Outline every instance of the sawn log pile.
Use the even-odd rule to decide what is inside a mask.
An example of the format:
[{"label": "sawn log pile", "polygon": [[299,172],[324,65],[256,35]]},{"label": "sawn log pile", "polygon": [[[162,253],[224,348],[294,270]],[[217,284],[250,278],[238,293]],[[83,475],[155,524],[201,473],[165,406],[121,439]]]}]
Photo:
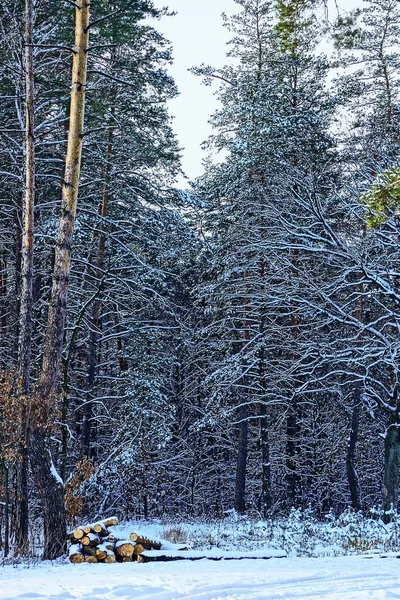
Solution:
[{"label": "sawn log pile", "polygon": [[162,545],[160,542],[153,541],[134,532],[130,534],[129,539],[120,539],[110,532],[109,528],[118,524],[118,519],[115,517],[110,517],[94,523],[80,526],[73,531],[69,533],[68,537],[70,542],[69,555],[69,561],[76,564],[85,562],[90,563],[144,562],[141,556],[145,550],[160,550]]},{"label": "sawn log pile", "polygon": [[214,550],[192,551],[185,546],[176,544],[170,549],[171,544],[162,546],[162,542],[153,541],[134,532],[130,533],[129,539],[120,539],[108,529],[118,524],[118,519],[114,516],[94,523],[78,527],[68,535],[70,543],[69,554],[69,560],[73,563],[114,563],[137,562],[141,563],[154,562],[165,562],[181,560],[189,560],[194,561],[206,559],[215,561],[228,560],[286,558],[286,552],[272,549],[263,549],[247,552]]}]

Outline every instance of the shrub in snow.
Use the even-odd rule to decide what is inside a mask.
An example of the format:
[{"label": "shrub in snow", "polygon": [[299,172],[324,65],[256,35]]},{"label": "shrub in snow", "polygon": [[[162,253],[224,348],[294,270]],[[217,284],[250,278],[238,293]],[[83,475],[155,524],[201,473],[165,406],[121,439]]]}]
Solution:
[{"label": "shrub in snow", "polygon": [[292,509],[288,517],[262,521],[230,514],[224,520],[180,523],[170,523],[160,527],[158,536],[175,541],[179,533],[179,542],[184,542],[194,549],[208,549],[215,547],[224,550],[255,550],[267,547],[285,550],[288,555],[313,557],[345,555],[370,551],[400,551],[400,515],[393,513],[391,522],[387,525],[383,521],[383,511],[376,510],[368,516],[349,510],[337,516],[330,512],[324,521],[317,520],[312,510],[308,509]]}]

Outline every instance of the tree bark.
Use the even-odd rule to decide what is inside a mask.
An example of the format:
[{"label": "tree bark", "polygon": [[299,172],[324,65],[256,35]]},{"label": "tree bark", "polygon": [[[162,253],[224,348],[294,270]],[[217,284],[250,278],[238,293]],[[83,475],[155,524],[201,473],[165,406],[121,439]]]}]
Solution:
[{"label": "tree bark", "polygon": [[16,299],[15,314],[15,333],[14,340],[15,338],[14,346],[15,358],[18,364],[18,357],[20,333],[20,318],[21,310],[20,312],[21,300],[21,278],[22,256],[23,208],[22,204],[24,200],[21,195],[21,201],[16,208],[15,215],[15,295]]},{"label": "tree bark", "polygon": [[[0,298],[7,296],[7,259],[5,251],[3,250],[0,256]],[[2,332],[5,332],[7,327],[7,319],[6,312],[4,309],[0,317],[0,325]]]},{"label": "tree bark", "polygon": [[[385,438],[384,455],[384,471],[382,497],[383,501],[383,508],[385,512],[389,511],[393,508],[397,512],[399,496],[399,461],[400,453],[399,422],[398,415],[396,414],[390,416]],[[384,515],[384,521],[387,522],[390,520],[390,515]]]},{"label": "tree bark", "polygon": [[29,394],[30,388],[31,343],[32,329],[32,293],[33,269],[34,221],[35,187],[35,147],[34,130],[35,126],[34,119],[34,95],[35,91],[34,84],[33,57],[33,0],[26,0],[25,7],[25,56],[26,104],[25,119],[26,123],[25,138],[25,200],[22,268],[22,285],[20,319],[19,354],[19,373],[21,380],[22,390],[25,395]]},{"label": "tree bark", "polygon": [[246,505],[246,472],[247,464],[248,442],[248,409],[247,405],[244,401],[240,409],[239,439],[238,448],[235,489],[235,502],[234,507],[237,512],[241,514],[245,513]]},{"label": "tree bark", "polygon": [[296,463],[297,447],[298,434],[297,421],[297,401],[293,397],[288,408],[288,413],[286,421],[286,432],[287,436],[286,443],[286,472],[288,500],[291,508],[296,506],[297,494],[297,467]]},{"label": "tree bark", "polygon": [[260,410],[260,438],[261,446],[262,468],[261,512],[265,518],[272,506],[271,481],[270,445],[269,442],[269,428],[267,407],[262,403]]},{"label": "tree bark", "polygon": [[[0,455],[0,484],[4,490],[4,538],[3,549],[4,557],[8,556],[10,549],[10,505],[9,482],[9,471],[4,459]],[[0,543],[2,540],[0,535],[0,537]]]},{"label": "tree bark", "polygon": [[65,552],[66,523],[63,482],[56,474],[47,443],[47,428],[55,402],[54,398],[59,374],[65,326],[71,259],[71,248],[76,212],[80,174],[83,133],[89,33],[89,1],[79,0],[75,12],[75,42],[72,75],[70,119],[64,181],[62,187],[62,203],[55,257],[53,279],[41,371],[38,384],[37,399],[44,418],[41,423],[36,421],[31,440],[31,461],[38,491],[41,497],[44,513],[44,559],[54,559]]},{"label": "tree bark", "polygon": [[352,412],[352,416],[350,433],[346,459],[347,475],[349,486],[352,506],[354,510],[359,511],[361,510],[361,492],[359,479],[355,464],[355,454],[358,435],[360,415],[360,390],[358,386],[355,395],[354,404]]},{"label": "tree bark", "polygon": [[[33,288],[34,215],[35,197],[35,94],[33,52],[33,0],[25,0],[25,89],[26,97],[25,120],[25,196],[23,250],[22,261],[22,287],[20,313],[19,347],[18,352],[18,368],[21,385],[21,392],[27,399],[30,391]],[[17,466],[17,493],[15,527],[15,553],[26,553],[28,546],[28,452],[29,442],[28,409],[26,400],[22,409],[22,437],[20,447],[21,460]]]},{"label": "tree bark", "polygon": [[[357,382],[355,390],[350,434],[346,460],[347,474],[353,510],[361,511],[361,491],[359,479],[355,464],[355,455],[358,436],[359,425],[361,405],[361,385]],[[360,272],[360,282],[358,289],[360,293],[356,313],[356,318],[362,323],[364,316],[364,286],[362,282],[364,273]],[[365,239],[367,231],[365,224],[362,230],[362,239]]]},{"label": "tree bark", "polygon": [[45,432],[36,430],[34,434],[31,438],[30,447],[30,459],[36,485],[43,505],[44,527],[44,546],[43,559],[52,560],[64,554],[66,550],[66,522],[64,498],[64,486],[61,478],[57,475],[48,446]]},{"label": "tree bark", "polygon": [[[83,454],[90,458],[91,454],[91,448],[93,412],[92,396],[95,382],[97,358],[98,341],[100,329],[101,302],[100,298],[96,298],[93,305],[92,314],[92,320],[90,334],[87,380],[88,391],[83,422],[83,431],[82,435],[83,443]],[[99,215],[104,219],[107,217],[110,192],[111,157],[113,146],[113,130],[110,128],[108,136],[108,141],[106,149],[103,193],[101,203],[99,207]],[[96,266],[94,276],[99,283],[103,275],[105,263],[106,235],[103,230],[100,234],[98,244]]]}]

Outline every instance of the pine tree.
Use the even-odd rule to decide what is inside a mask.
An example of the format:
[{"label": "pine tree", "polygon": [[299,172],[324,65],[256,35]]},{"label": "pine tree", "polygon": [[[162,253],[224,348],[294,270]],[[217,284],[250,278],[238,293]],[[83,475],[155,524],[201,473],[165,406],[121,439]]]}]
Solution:
[{"label": "pine tree", "polygon": [[[241,61],[241,69],[227,69],[222,75],[227,84],[222,87],[221,98],[224,107],[213,119],[213,124],[223,132],[212,139],[218,148],[224,145],[230,153],[226,163],[214,171],[202,182],[220,220],[216,228],[214,211],[212,228],[215,233],[215,267],[218,271],[217,282],[207,288],[208,300],[217,306],[215,322],[208,330],[225,342],[232,336],[232,347],[219,345],[221,361],[211,384],[219,388],[247,390],[247,400],[241,402],[250,413],[237,417],[243,423],[253,416],[260,418],[263,455],[264,506],[268,508],[271,502],[269,489],[270,465],[266,424],[273,405],[280,404],[288,410],[287,431],[287,471],[289,502],[295,504],[297,496],[296,485],[297,458],[296,389],[304,384],[303,365],[295,346],[302,343],[300,312],[294,300],[299,284],[298,272],[308,261],[299,255],[297,239],[307,225],[307,211],[313,210],[311,193],[325,195],[329,185],[329,171],[326,167],[332,160],[332,143],[328,131],[333,105],[322,84],[329,67],[323,58],[313,58],[316,37],[316,26],[311,16],[300,11],[288,39],[272,21],[273,7],[270,3],[246,2],[242,13],[233,19],[236,34],[231,54]],[[236,341],[240,330],[245,338],[244,348],[240,351]],[[207,77],[222,76],[208,68],[199,71]],[[299,363],[299,370],[288,372],[290,362]],[[237,376],[241,369],[247,374],[245,380]]]}]

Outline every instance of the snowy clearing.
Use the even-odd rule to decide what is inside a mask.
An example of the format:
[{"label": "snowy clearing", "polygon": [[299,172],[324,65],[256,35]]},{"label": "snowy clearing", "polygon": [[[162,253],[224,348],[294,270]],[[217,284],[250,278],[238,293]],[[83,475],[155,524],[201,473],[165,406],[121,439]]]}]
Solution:
[{"label": "snowy clearing", "polygon": [[311,559],[302,558],[217,562],[204,560],[192,562],[138,564],[134,563],[106,565],[80,565],[43,563],[33,567],[20,566],[16,568],[11,566],[0,567],[0,600],[29,600],[46,599],[57,600],[169,600],[312,600],[316,599],[335,600],[382,600],[400,598],[400,561],[393,555],[384,559],[376,556],[369,559],[361,556]]}]

